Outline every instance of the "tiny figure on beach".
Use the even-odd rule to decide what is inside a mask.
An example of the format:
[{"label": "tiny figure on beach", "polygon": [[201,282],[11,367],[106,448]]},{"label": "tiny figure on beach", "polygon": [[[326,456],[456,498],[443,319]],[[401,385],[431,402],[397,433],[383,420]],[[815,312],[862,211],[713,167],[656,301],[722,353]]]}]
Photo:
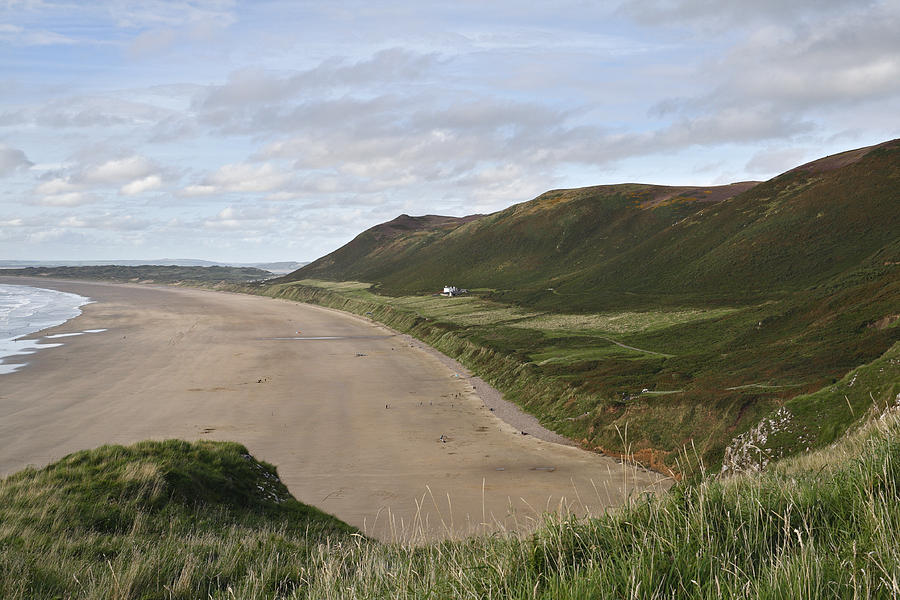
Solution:
[{"label": "tiny figure on beach", "polygon": [[441,434],[439,438],[439,439],[442,443],[446,443],[447,439],[444,434]]}]

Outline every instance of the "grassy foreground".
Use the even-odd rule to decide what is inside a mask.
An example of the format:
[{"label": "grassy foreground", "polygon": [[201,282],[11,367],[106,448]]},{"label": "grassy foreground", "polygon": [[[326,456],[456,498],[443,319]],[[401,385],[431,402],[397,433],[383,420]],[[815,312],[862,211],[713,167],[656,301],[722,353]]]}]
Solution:
[{"label": "grassy foreground", "polygon": [[42,470],[25,470],[0,482],[0,597],[7,599],[95,598],[99,599],[304,598],[889,598],[900,596],[900,419],[895,406],[829,448],[774,464],[765,472],[718,479],[704,476],[661,497],[643,496],[618,512],[593,520],[549,520],[528,538],[487,537],[415,547],[374,543],[333,519],[292,499],[280,483],[273,468],[253,460],[242,446],[228,443],[146,442],[129,447],[110,446],[74,454]]}]

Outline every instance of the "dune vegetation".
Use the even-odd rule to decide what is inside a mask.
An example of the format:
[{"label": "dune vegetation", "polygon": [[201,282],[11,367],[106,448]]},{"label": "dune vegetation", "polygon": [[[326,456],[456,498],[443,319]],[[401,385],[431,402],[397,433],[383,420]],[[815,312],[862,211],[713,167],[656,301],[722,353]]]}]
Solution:
[{"label": "dune vegetation", "polygon": [[28,469],[0,481],[0,597],[11,600],[66,598],[164,599],[411,598],[709,598],[891,598],[900,595],[900,443],[900,419],[894,406],[870,417],[864,425],[824,449],[774,463],[766,471],[721,478],[697,471],[666,495],[639,495],[622,509],[593,519],[548,518],[533,535],[521,538],[500,535],[424,545],[384,544],[369,540],[351,528],[293,499],[278,479],[273,467],[256,461],[240,445],[218,442],[145,442],[129,447],[111,446],[80,452],[42,469]]}]

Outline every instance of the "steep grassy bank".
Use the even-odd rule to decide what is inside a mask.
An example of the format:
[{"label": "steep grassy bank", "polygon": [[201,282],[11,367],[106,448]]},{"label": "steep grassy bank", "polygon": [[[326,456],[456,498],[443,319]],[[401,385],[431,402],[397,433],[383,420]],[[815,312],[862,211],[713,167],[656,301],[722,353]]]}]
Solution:
[{"label": "steep grassy bank", "polygon": [[300,504],[290,495],[272,466],[257,461],[239,444],[203,442],[193,444],[172,440],[164,442],[143,442],[130,447],[112,446],[76,453],[41,470],[28,469],[0,481],[0,597],[5,599],[72,598],[133,598],[137,599],[267,597],[275,590],[284,595],[303,586],[308,577],[304,569],[324,543],[342,543],[356,530],[312,507]]},{"label": "steep grassy bank", "polygon": [[620,511],[592,520],[549,520],[529,538],[484,537],[417,547],[375,543],[292,500],[276,481],[270,468],[246,457],[244,448],[231,444],[144,443],[127,448],[109,447],[78,453],[42,470],[27,470],[0,482],[0,596],[12,600],[39,600],[55,598],[178,599],[401,598],[644,598],[739,599],[756,598],[890,598],[900,596],[900,429],[896,409],[890,409],[832,447],[770,466],[766,472],[719,479],[703,476],[698,483],[678,485],[669,495],[639,497]]}]

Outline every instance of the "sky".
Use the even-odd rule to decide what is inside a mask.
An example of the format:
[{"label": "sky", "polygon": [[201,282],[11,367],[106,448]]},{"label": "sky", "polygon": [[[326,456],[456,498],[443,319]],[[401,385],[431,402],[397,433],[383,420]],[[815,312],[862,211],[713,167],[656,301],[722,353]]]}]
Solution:
[{"label": "sky", "polygon": [[900,0],[649,0],[528,2],[499,0],[410,1],[150,0],[0,0],[0,260],[91,260],[193,258],[228,262],[311,261],[337,248],[367,228],[400,215],[490,213],[552,189],[627,182],[709,185],[768,178],[815,158],[900,137]]}]

